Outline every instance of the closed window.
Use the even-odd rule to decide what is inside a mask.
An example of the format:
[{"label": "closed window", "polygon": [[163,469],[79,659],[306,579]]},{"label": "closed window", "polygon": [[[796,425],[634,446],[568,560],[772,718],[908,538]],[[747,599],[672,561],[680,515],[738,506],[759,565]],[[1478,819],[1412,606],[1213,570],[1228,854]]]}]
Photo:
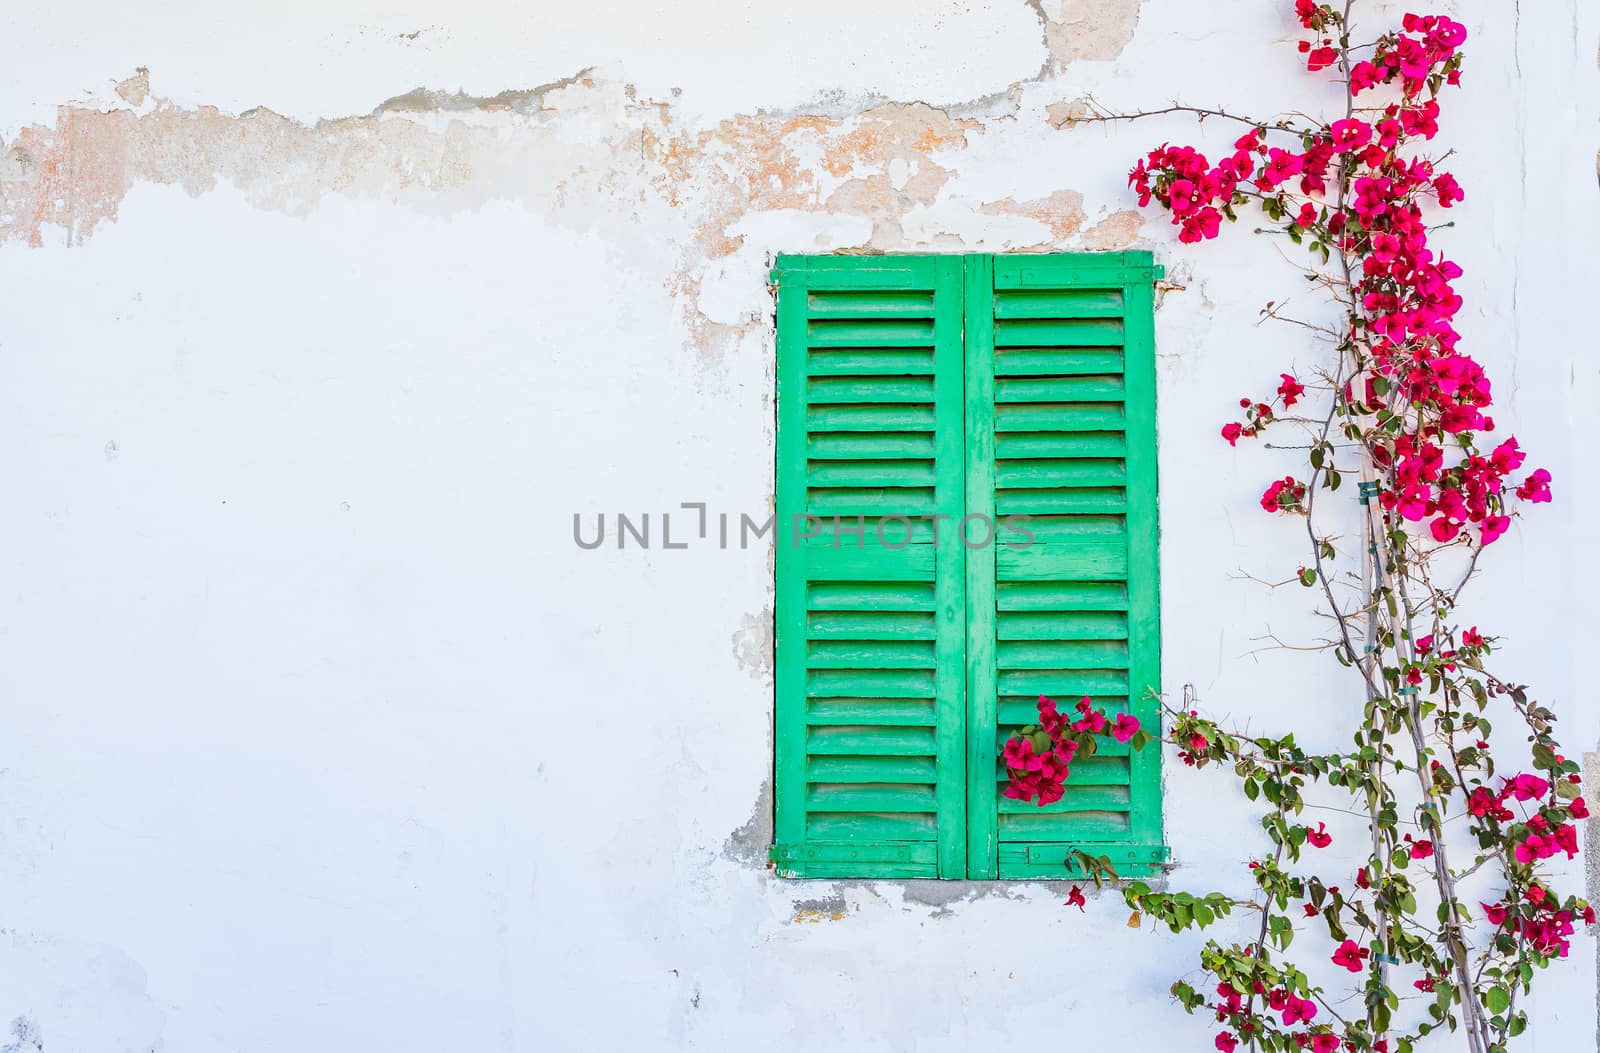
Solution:
[{"label": "closed window", "polygon": [[1134,752],[1108,738],[1095,756],[1073,765],[1065,798],[1047,807],[1006,799],[999,749],[1015,729],[1034,720],[1041,693],[1070,704],[1087,695],[1110,713],[1131,712],[1149,729],[1159,726],[1160,643],[1152,296],[1156,272],[1148,252],[1019,256],[780,256],[773,274],[777,292],[776,816],[772,859],[784,877],[1067,878],[1070,852],[1106,855],[1123,875],[1149,874],[1163,862],[1158,748]]}]

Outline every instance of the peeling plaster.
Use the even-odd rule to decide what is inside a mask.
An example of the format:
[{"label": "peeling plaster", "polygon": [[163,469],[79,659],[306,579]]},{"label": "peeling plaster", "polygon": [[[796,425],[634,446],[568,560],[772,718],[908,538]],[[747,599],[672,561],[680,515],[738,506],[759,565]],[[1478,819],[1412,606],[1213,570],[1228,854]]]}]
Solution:
[{"label": "peeling plaster", "polygon": [[134,75],[119,82],[115,88],[116,94],[129,104],[133,108],[137,109],[142,106],[149,93],[149,71],[147,67],[139,67]]},{"label": "peeling plaster", "polygon": [[1115,58],[1130,42],[1137,26],[1141,0],[1027,0],[1038,14],[1044,26],[1046,46],[1056,61],[1063,65],[1076,61],[1101,61]]},{"label": "peeling plaster", "polygon": [[[764,305],[754,298],[731,310],[703,303],[708,280],[741,253],[765,254],[775,246],[761,240],[762,218],[799,213],[836,220],[818,250],[879,252],[937,249],[962,243],[930,217],[1006,216],[1032,221],[998,238],[1004,251],[1119,248],[1136,242],[1142,220],[1129,210],[1088,220],[1080,192],[1064,188],[1038,200],[974,200],[951,191],[963,158],[994,121],[1017,119],[1012,95],[989,101],[990,113],[966,117],[919,102],[835,101],[829,113],[735,115],[704,128],[687,125],[668,102],[641,98],[632,86],[588,67],[551,83],[484,96],[419,88],[387,98],[369,113],[303,123],[261,107],[231,115],[209,105],[185,108],[150,93],[150,71],[142,67],[115,88],[126,107],[61,106],[54,126],[32,125],[0,147],[0,238],[40,246],[51,236],[78,246],[117,216],[131,188],[143,184],[179,186],[193,197],[231,183],[256,207],[305,216],[327,195],[386,200],[440,215],[510,199],[557,222],[586,228],[602,221],[640,225],[645,211],[690,225],[668,288],[678,297],[689,343],[712,362],[761,328]],[[1056,48],[1057,59],[1107,57],[1126,43],[1126,35],[1078,34],[1070,52]],[[1040,18],[1052,34],[1082,18],[1082,3],[1041,8]],[[1138,5],[1117,1],[1118,17],[1131,28]]]},{"label": "peeling plaster", "polygon": [[493,96],[477,96],[459,92],[431,91],[420,87],[380,103],[373,111],[374,116],[391,113],[460,112],[474,111],[489,112],[507,111],[524,115],[537,113],[545,109],[545,98],[553,92],[587,82],[594,69],[590,66],[573,75],[528,89],[502,91]]},{"label": "peeling plaster", "polygon": [[1059,130],[1073,127],[1093,112],[1088,98],[1078,98],[1049,104],[1046,108],[1047,117],[1051,126]]},{"label": "peeling plaster", "polygon": [[[767,853],[773,839],[773,786],[770,778],[764,778],[761,783],[759,794],[753,805],[750,819],[730,834],[723,847],[722,856],[730,861],[750,866],[765,866],[767,862]],[[772,745],[769,731],[766,755],[771,756]]]},{"label": "peeling plaster", "polygon": [[1059,190],[1042,199],[1017,201],[1009,197],[985,204],[981,210],[988,214],[1006,214],[1023,216],[1037,221],[1049,230],[1051,237],[1033,245],[1015,247],[1015,251],[1048,251],[1052,246],[1076,239],[1085,248],[1096,251],[1123,247],[1135,241],[1143,225],[1143,216],[1135,210],[1117,210],[1086,229],[1082,194],[1073,190]]},{"label": "peeling plaster", "polygon": [[764,683],[770,683],[773,675],[774,646],[773,625],[773,610],[769,607],[757,613],[743,615],[739,629],[735,633],[732,640],[736,662],[754,678]]}]

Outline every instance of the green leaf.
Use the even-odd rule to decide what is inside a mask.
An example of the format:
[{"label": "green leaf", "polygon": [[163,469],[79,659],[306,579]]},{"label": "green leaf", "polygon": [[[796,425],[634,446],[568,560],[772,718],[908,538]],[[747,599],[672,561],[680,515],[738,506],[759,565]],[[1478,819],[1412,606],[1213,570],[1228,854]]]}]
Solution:
[{"label": "green leaf", "polygon": [[1510,1006],[1511,1002],[1510,993],[1503,987],[1497,986],[1490,989],[1484,996],[1484,1003],[1491,1012],[1497,1014],[1505,1012]]}]

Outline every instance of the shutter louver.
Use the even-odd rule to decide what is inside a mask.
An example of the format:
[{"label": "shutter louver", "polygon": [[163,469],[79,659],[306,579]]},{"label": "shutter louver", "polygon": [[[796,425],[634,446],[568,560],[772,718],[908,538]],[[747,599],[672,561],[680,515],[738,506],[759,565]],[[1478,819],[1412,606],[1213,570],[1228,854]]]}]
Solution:
[{"label": "shutter louver", "polygon": [[960,877],[965,865],[965,747],[962,679],[965,624],[963,553],[955,530],[963,505],[962,259],[958,258],[780,257],[774,275],[778,290],[778,424],[776,674],[776,826],[773,856],[780,875],[798,877]]},{"label": "shutter louver", "polygon": [[1159,650],[1153,344],[1150,324],[1153,271],[1148,253],[980,259],[994,271],[978,296],[969,263],[967,350],[969,464],[967,482],[968,513],[1027,517],[1028,545],[1018,530],[1002,528],[998,545],[968,558],[970,763],[968,876],[1012,878],[1064,876],[1063,864],[1073,849],[1110,857],[1120,874],[1149,873],[1163,858],[1157,749],[1136,753],[1106,737],[1095,756],[1074,762],[1064,798],[1046,807],[1004,798],[1005,773],[996,750],[1019,726],[1036,721],[1039,695],[1055,697],[1065,711],[1086,695],[1110,714],[1132,712],[1153,732],[1158,726]]}]

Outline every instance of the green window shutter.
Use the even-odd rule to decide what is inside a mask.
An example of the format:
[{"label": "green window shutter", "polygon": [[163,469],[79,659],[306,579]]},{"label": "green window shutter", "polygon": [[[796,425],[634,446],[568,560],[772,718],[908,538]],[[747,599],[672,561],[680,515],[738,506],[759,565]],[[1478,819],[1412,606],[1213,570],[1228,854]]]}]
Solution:
[{"label": "green window shutter", "polygon": [[1074,848],[1110,857],[1120,874],[1149,873],[1163,859],[1157,750],[1135,753],[1107,737],[1096,756],[1074,763],[1064,799],[1046,807],[1007,799],[996,747],[1021,725],[1035,721],[1038,695],[1050,695],[1066,709],[1086,695],[1112,713],[1131,711],[1152,731],[1159,726],[1159,707],[1148,695],[1160,685],[1152,295],[1154,273],[1149,253],[977,258],[969,263],[966,347],[968,426],[967,511],[996,517],[1025,516],[1032,541],[1003,525],[996,546],[968,553],[968,705],[970,736],[968,876],[1005,879],[1061,876],[1063,863]]},{"label": "green window shutter", "polygon": [[964,551],[954,528],[963,513],[963,273],[961,257],[781,257],[773,274],[778,289],[776,717],[775,860],[780,875],[799,877],[962,877],[965,865],[966,753],[963,696],[965,632]]},{"label": "green window shutter", "polygon": [[[1160,685],[1152,265],[1150,253],[1044,256],[780,257],[773,273],[778,298],[776,830],[772,856],[783,877],[1058,878],[1072,849],[1107,855],[1126,877],[1152,873],[1164,861],[1157,747],[1136,753],[1106,738],[1098,755],[1075,763],[1064,800],[1045,808],[1005,799],[997,747],[1019,726],[1034,720],[1040,693],[1070,705],[1086,694],[1112,712],[1132,711],[1151,731],[1159,727],[1159,706],[1148,694]],[[983,544],[983,518],[1003,524],[1009,516],[1027,516]],[[978,518],[962,545],[963,518]]]}]

